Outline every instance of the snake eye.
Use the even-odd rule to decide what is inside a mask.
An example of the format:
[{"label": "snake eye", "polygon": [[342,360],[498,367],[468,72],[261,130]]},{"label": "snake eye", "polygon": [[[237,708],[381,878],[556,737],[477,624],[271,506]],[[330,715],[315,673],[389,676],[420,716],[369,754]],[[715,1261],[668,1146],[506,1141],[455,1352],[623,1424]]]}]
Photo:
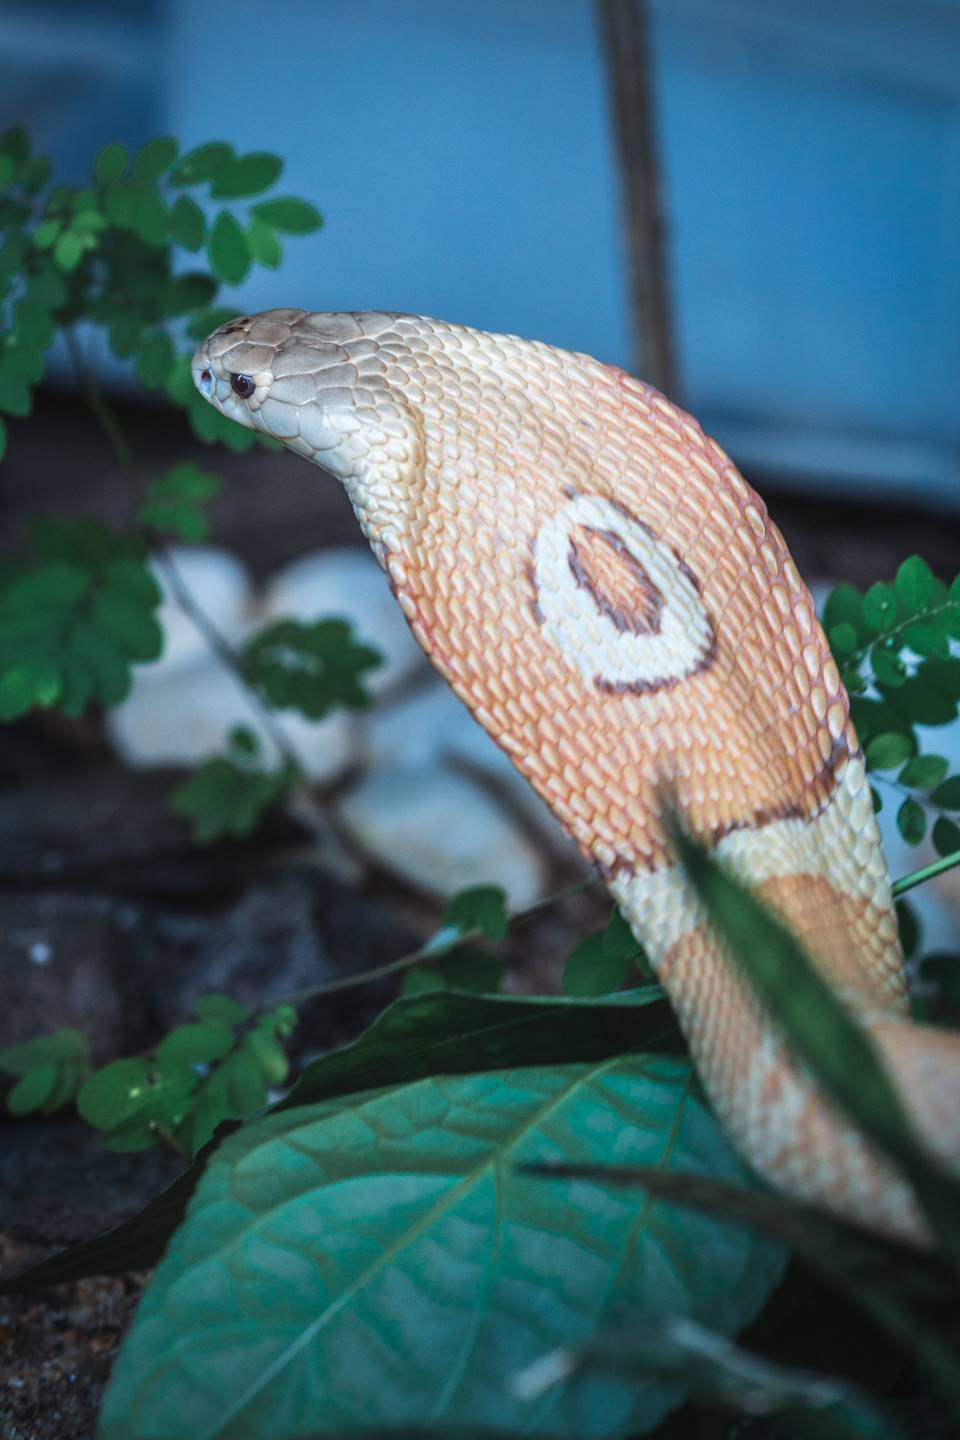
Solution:
[{"label": "snake eye", "polygon": [[230,381],[233,391],[240,397],[244,399],[248,398],[254,393],[256,386],[252,378],[245,374],[238,373],[230,375]]}]

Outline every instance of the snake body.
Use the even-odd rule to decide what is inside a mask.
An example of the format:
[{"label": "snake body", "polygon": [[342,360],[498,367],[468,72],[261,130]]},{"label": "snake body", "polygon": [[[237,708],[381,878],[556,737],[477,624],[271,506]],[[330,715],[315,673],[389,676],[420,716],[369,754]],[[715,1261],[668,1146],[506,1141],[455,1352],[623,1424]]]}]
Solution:
[{"label": "snake body", "polygon": [[234,320],[210,335],[194,356],[194,383],[225,415],[276,438],[341,481],[413,632],[439,671],[545,800],[605,879],[671,998],[712,1103],[740,1150],[759,1173],[798,1196],[906,1239],[923,1241],[925,1230],[909,1185],[837,1112],[769,1020],[708,923],[669,849],[660,814],[665,786],[687,827],[781,914],[868,1030],[922,1135],[947,1160],[960,1156],[960,1054],[955,1037],[911,1024],[889,883],[848,701],[809,594],[762,501],[694,420],[645,383],[581,354],[416,316],[279,309]]}]

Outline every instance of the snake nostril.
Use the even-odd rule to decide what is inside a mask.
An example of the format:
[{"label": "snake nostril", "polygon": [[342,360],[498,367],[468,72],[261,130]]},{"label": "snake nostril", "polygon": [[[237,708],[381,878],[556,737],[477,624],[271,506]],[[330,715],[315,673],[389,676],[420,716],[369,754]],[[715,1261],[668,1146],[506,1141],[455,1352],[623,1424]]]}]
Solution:
[{"label": "snake nostril", "polygon": [[200,372],[199,379],[199,385],[204,395],[209,395],[212,385],[212,375],[210,369],[204,369]]}]

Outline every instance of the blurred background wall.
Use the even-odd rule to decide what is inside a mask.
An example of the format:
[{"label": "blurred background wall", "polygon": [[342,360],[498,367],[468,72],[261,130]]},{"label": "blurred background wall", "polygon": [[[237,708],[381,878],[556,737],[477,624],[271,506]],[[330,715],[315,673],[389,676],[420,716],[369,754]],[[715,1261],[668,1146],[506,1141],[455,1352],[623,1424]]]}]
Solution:
[{"label": "blurred background wall", "polygon": [[[621,213],[621,161],[630,159],[631,135],[616,135],[610,96],[616,63],[593,0],[236,0],[215,7],[190,1],[6,0],[0,14],[0,92],[3,123],[25,118],[37,142],[75,179],[99,144],[171,132],[187,146],[213,137],[286,156],[289,190],[313,198],[328,221],[320,235],[292,245],[279,273],[257,271],[236,293],[237,310],[291,303],[321,309],[377,307],[417,311],[545,339],[630,366],[639,350]],[[652,111],[660,170],[667,311],[676,355],[675,391],[750,473],[760,471],[781,487],[960,507],[960,10],[959,0],[806,0],[651,0],[646,10]]]}]

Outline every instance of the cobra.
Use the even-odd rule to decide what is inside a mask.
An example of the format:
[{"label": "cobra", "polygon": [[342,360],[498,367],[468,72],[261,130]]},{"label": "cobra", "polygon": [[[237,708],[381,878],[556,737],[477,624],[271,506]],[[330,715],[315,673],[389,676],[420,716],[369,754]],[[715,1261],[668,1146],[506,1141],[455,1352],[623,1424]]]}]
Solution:
[{"label": "cobra", "polygon": [[670,851],[658,798],[668,785],[684,824],[788,922],[820,969],[866,1027],[920,1134],[943,1160],[960,1159],[960,1038],[911,1023],[890,887],[849,705],[808,591],[762,501],[694,420],[649,386],[591,358],[542,344],[408,315],[276,309],[232,321],[211,334],[193,357],[194,383],[223,414],[279,440],[341,481],[414,634],[438,670],[541,795],[605,880],[668,991],[715,1110],[755,1171],[793,1194],[907,1240],[923,1243],[926,1231],[909,1184],[838,1113],[771,1023],[713,931]]}]

